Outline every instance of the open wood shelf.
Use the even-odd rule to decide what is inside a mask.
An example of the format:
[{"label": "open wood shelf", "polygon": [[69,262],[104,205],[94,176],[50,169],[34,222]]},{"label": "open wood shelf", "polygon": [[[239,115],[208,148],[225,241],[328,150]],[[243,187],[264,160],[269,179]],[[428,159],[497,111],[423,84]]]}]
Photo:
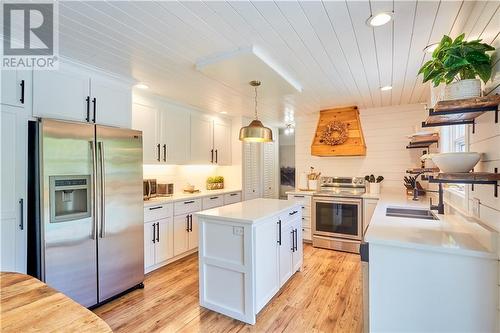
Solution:
[{"label": "open wood shelf", "polygon": [[441,170],[438,168],[412,168],[414,169],[410,169],[406,170],[406,173],[411,174],[431,173],[437,173]]},{"label": "open wood shelf", "polygon": [[425,148],[429,148],[432,144],[437,143],[439,142],[439,138],[435,140],[424,141],[418,142],[410,142],[406,147],[406,149]]},{"label": "open wood shelf", "polygon": [[480,97],[457,100],[439,101],[434,108],[429,108],[429,115],[426,120],[422,123],[422,127],[428,127],[453,125],[473,124],[473,133],[474,131],[475,118],[481,115],[485,112],[495,112],[495,123],[498,123],[498,106],[500,103],[500,95],[491,95],[493,96]]},{"label": "open wood shelf", "polygon": [[495,197],[498,197],[498,181],[500,181],[500,174],[495,172],[496,173],[482,172],[470,172],[468,173],[439,173],[436,177],[430,176],[429,179],[429,183],[441,183],[464,184],[479,184],[494,185],[494,193]]}]

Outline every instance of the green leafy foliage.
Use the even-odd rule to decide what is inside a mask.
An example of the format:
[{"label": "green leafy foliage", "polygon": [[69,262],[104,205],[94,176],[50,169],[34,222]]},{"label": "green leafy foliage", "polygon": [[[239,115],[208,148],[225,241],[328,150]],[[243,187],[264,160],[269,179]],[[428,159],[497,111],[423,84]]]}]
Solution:
[{"label": "green leafy foliage", "polygon": [[207,183],[211,184],[216,183],[223,183],[224,181],[224,177],[220,176],[215,176],[211,177],[208,177],[207,179]]},{"label": "green leafy foliage", "polygon": [[432,54],[432,59],[426,62],[420,69],[418,73],[423,75],[423,82],[431,81],[436,87],[441,83],[449,84],[455,80],[474,79],[478,77],[485,83],[491,78],[492,68],[491,56],[485,52],[495,51],[493,47],[485,43],[481,43],[481,39],[469,41],[464,40],[465,34],[462,34],[453,40],[448,36],[444,35],[439,44]]}]

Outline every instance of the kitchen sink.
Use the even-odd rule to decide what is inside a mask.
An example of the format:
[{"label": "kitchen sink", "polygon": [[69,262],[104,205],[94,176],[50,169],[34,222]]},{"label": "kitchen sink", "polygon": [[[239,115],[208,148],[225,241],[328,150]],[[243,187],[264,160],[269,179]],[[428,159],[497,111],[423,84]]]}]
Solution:
[{"label": "kitchen sink", "polygon": [[396,217],[413,218],[431,220],[438,220],[437,216],[433,212],[429,210],[423,209],[408,208],[398,207],[388,207],[386,210],[386,216]]}]

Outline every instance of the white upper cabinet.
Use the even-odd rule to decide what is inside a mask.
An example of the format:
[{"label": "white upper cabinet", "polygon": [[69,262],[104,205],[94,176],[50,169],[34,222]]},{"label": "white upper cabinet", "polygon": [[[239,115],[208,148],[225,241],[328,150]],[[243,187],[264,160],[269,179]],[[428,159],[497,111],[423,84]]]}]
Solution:
[{"label": "white upper cabinet", "polygon": [[118,127],[129,128],[131,124],[131,87],[115,79],[83,68],[61,63],[59,71],[33,71],[33,116],[93,123]]},{"label": "white upper cabinet", "polygon": [[99,124],[127,128],[131,128],[131,89],[129,85],[124,85],[116,80],[112,80],[101,76],[92,76],[90,85],[92,98],[91,103],[92,111],[95,111],[95,122]]},{"label": "white upper cabinet", "polygon": [[25,107],[31,104],[31,85],[32,71],[10,70],[2,70],[1,81],[1,98],[0,103],[6,105]]},{"label": "white upper cabinet", "polygon": [[190,156],[190,113],[185,110],[168,107],[169,108],[162,109],[160,118],[161,148],[161,159],[164,163],[171,164],[185,164],[189,162]]},{"label": "white upper cabinet", "polygon": [[90,76],[85,72],[61,65],[60,70],[54,71],[34,71],[33,76],[33,116],[38,117],[88,122],[92,122],[92,117],[90,95]]},{"label": "white upper cabinet", "polygon": [[215,155],[215,159],[214,163],[221,165],[231,165],[231,124],[220,120],[214,120],[213,131],[213,136]]},{"label": "white upper cabinet", "polygon": [[190,132],[191,144],[190,142],[191,150],[191,163],[196,164],[207,164],[215,162],[215,151],[213,147],[213,119],[210,117],[202,114],[192,113],[191,116],[191,128]]},{"label": "white upper cabinet", "polygon": [[159,130],[159,113],[157,109],[151,106],[134,103],[133,105],[132,120],[132,128],[143,132],[142,142],[143,140],[143,164],[156,164],[161,162],[161,150]]}]

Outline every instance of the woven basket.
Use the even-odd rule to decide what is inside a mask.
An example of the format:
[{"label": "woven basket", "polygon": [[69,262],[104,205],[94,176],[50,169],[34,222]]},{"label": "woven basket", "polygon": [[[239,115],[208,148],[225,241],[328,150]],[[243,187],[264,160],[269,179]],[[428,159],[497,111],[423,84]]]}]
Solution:
[{"label": "woven basket", "polygon": [[222,182],[218,183],[207,183],[206,186],[207,190],[213,190],[224,189],[224,183]]},{"label": "woven basket", "polygon": [[478,79],[469,79],[465,80],[462,80],[448,84],[445,88],[444,99],[447,100],[453,100],[470,98],[477,97],[481,97],[481,81]]}]

